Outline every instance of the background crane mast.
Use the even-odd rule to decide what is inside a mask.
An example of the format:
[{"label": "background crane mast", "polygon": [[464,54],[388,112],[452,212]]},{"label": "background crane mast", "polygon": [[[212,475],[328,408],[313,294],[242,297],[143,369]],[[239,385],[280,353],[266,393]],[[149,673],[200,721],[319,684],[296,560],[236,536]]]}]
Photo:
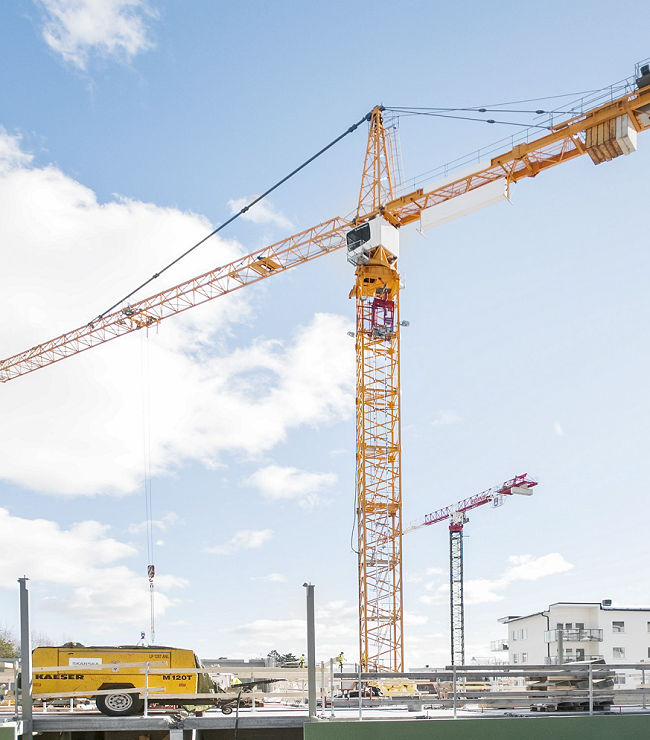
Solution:
[{"label": "background crane mast", "polygon": [[476,495],[431,513],[420,519],[410,522],[404,530],[404,534],[449,519],[450,569],[450,603],[451,665],[465,665],[464,640],[464,605],[463,582],[463,525],[469,521],[466,512],[491,502],[496,506],[503,502],[503,496],[516,494],[525,495],[532,495],[532,488],[538,485],[537,481],[523,474]]},{"label": "background crane mast", "polygon": [[[357,215],[353,221],[338,216],[148,298],[107,311],[81,327],[0,361],[0,379],[3,383],[129,333],[157,325],[166,318],[347,246],[349,261],[356,265],[356,282],[351,294],[357,300],[357,471],[356,475],[359,552],[360,661],[369,669],[385,667],[399,672],[403,664],[402,622],[401,481],[400,469],[399,318],[398,228],[433,215],[429,223],[440,223],[451,218],[437,209],[498,184],[508,186],[586,154],[597,164],[634,151],[638,133],[650,128],[650,64],[638,65],[634,79],[625,81],[623,95],[611,88],[573,110],[566,119],[550,125],[545,135],[533,139],[528,129],[509,149],[450,176],[426,191],[422,188],[396,193],[394,180],[396,151],[383,123],[380,105],[367,116],[370,128]],[[462,539],[449,534],[458,549],[451,562],[461,563],[460,580],[452,575],[452,585],[459,589],[455,603],[462,602]],[[462,628],[453,650],[462,663]],[[456,619],[462,624],[462,603]],[[477,209],[472,205],[456,215]]]}]

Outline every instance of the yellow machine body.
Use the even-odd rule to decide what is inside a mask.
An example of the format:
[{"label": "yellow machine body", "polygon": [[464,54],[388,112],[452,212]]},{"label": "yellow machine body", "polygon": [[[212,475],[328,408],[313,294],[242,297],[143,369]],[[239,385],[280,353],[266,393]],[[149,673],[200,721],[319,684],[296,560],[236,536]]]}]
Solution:
[{"label": "yellow machine body", "polygon": [[174,695],[210,692],[213,684],[207,673],[203,674],[194,670],[203,666],[192,650],[167,647],[150,647],[128,646],[123,647],[86,647],[82,648],[42,647],[34,649],[32,658],[33,684],[33,697],[53,697],[60,693],[82,692],[92,699],[96,691],[117,688],[145,688],[145,664],[149,663],[153,672],[157,668],[177,669],[177,672],[163,674],[149,673],[148,685],[152,691],[152,699],[161,693]]}]

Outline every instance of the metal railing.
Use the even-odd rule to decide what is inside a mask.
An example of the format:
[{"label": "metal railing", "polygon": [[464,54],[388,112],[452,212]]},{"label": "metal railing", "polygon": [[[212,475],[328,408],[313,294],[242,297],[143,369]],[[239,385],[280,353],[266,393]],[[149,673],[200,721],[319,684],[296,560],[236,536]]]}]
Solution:
[{"label": "metal railing", "polygon": [[[399,681],[415,683],[418,689],[417,695],[401,698],[406,703],[418,702],[421,708],[431,705],[452,708],[455,718],[458,709],[464,706],[478,706],[483,709],[521,708],[530,711],[607,712],[612,705],[627,704],[647,708],[646,701],[650,692],[650,683],[646,683],[646,677],[650,672],[650,663],[643,663],[608,665],[601,663],[574,663],[567,665],[526,665],[519,664],[467,666],[448,666],[444,669],[413,673],[335,673],[334,680],[343,682],[357,679],[364,686]],[[395,697],[379,696],[371,700],[364,700],[364,707],[396,704]],[[620,676],[632,677],[626,685],[621,681]]]},{"label": "metal railing", "polygon": [[476,163],[487,162],[493,157],[513,148],[518,144],[530,143],[540,137],[540,127],[552,127],[582,115],[596,107],[612,101],[619,97],[636,91],[636,81],[642,65],[647,64],[649,59],[635,65],[635,75],[599,89],[589,91],[567,103],[559,99],[572,96],[559,96],[556,108],[536,117],[535,125],[510,136],[505,137],[476,151],[409,179],[396,191],[398,196],[439,180],[446,178]]},{"label": "metal railing", "polygon": [[509,649],[509,645],[508,640],[500,639],[502,640],[490,641],[490,650],[493,652],[502,651],[506,651]]},{"label": "metal railing", "polygon": [[[604,655],[585,655],[581,656],[567,655],[565,653],[562,664],[578,662],[595,661],[600,661],[604,660]],[[544,658],[544,663],[547,665],[558,665],[558,656],[553,657]]]},{"label": "metal railing", "polygon": [[[358,709],[360,719],[364,709],[403,705],[420,709],[433,706],[453,710],[454,716],[461,707],[479,707],[483,709],[501,709],[521,708],[527,711],[608,711],[612,705],[628,704],[645,708],[650,688],[650,663],[638,663],[607,665],[603,663],[571,663],[567,665],[499,664],[456,666],[405,673],[365,673],[359,665],[345,664],[342,672],[334,672],[340,667],[331,659],[328,665],[320,663],[316,672],[316,690],[321,711],[333,717],[337,708]],[[263,674],[266,678],[283,677],[286,681],[269,691],[252,691],[250,711],[256,711],[256,699],[307,708],[307,669],[272,669],[259,667],[240,672],[241,678],[252,681]],[[146,665],[139,665],[139,671],[145,676],[145,686],[134,690],[149,704],[161,696],[159,687],[155,685],[164,673],[173,670]],[[185,698],[227,697],[229,693],[218,695],[185,695]],[[75,699],[84,692],[66,692],[61,698]],[[19,717],[19,707],[14,705],[5,709]],[[70,711],[75,706],[71,700]],[[41,711],[49,709],[46,704]]]},{"label": "metal railing", "polygon": [[547,643],[553,643],[558,641],[558,637],[560,634],[564,642],[603,641],[603,629],[556,629],[554,630],[545,631],[543,640]]}]

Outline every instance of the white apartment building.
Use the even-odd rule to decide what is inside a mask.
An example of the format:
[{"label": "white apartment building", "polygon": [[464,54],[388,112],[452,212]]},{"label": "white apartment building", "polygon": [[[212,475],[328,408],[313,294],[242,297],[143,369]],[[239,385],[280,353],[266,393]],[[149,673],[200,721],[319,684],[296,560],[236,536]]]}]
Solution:
[{"label": "white apartment building", "polygon": [[491,651],[505,655],[507,651],[509,664],[524,663],[544,665],[599,659],[610,665],[650,661],[650,608],[613,607],[610,599],[597,603],[582,603],[560,602],[550,605],[547,610],[524,616],[510,616],[499,619],[500,623],[507,625],[508,637],[491,643]]}]

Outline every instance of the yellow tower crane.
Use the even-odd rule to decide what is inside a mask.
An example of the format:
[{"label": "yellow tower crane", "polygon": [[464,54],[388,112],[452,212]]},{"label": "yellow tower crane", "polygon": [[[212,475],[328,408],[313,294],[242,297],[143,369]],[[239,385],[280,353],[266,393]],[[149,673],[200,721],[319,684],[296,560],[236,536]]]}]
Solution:
[{"label": "yellow tower crane", "polygon": [[356,266],[356,283],[349,296],[356,298],[356,333],[357,382],[356,405],[356,478],[359,584],[360,662],[367,671],[385,668],[403,671],[402,606],[402,523],[400,414],[399,301],[400,277],[396,267],[399,254],[399,236],[397,228],[380,216],[384,205],[393,200],[393,176],[390,164],[396,155],[382,122],[382,108],[376,107],[371,114],[370,129],[356,222],[370,218],[347,234],[347,260]]},{"label": "yellow tower crane", "polygon": [[350,295],[356,297],[357,403],[357,500],[359,555],[360,656],[364,670],[387,669],[400,672],[403,668],[401,443],[400,438],[399,307],[398,228],[422,219],[424,225],[440,223],[479,207],[481,191],[489,194],[481,205],[492,203],[491,187],[506,192],[510,185],[587,153],[596,165],[636,150],[636,135],[650,127],[650,64],[642,63],[621,94],[612,93],[571,117],[550,127],[547,135],[523,141],[510,149],[448,178],[426,191],[419,189],[398,195],[393,180],[395,152],[382,120],[383,107],[377,105],[369,115],[370,129],[357,214],[353,221],[337,217],[148,298],[102,314],[92,322],[0,362],[0,382],[6,382],[120,336],[155,325],[166,318],[347,246],[348,260],[356,266],[356,283]]}]

